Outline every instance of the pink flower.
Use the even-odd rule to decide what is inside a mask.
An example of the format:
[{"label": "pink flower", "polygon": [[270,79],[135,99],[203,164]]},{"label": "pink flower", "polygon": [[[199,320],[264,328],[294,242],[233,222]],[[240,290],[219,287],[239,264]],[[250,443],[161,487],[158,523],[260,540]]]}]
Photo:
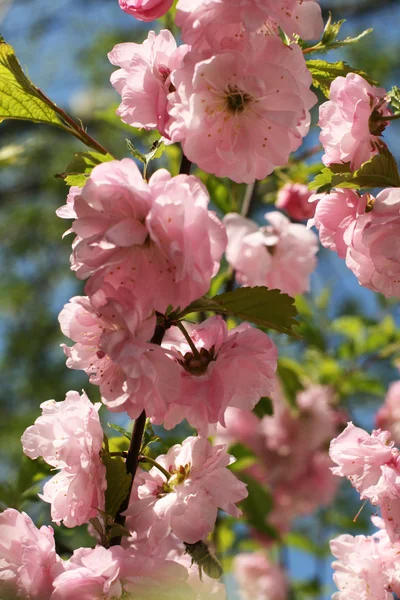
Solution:
[{"label": "pink flower", "polygon": [[107,283],[117,289],[126,286],[143,306],[165,312],[169,305],[184,307],[208,291],[211,278],[218,270],[220,259],[226,245],[226,235],[221,223],[213,213],[207,210],[210,195],[197,177],[182,175],[173,178],[166,170],[158,170],[146,184],[133,160],[125,159],[101,164],[95,167],[80,195],[75,196],[73,208],[77,216],[71,228],[77,235],[73,243],[72,268],[82,280],[92,275],[85,289],[90,297]]},{"label": "pink flower", "polygon": [[79,591],[79,600],[102,600],[106,598],[119,598],[132,597],[140,599],[156,600],[162,596],[168,600],[194,600],[189,587],[186,583],[187,573],[186,569],[173,561],[156,559],[152,557],[140,554],[135,554],[118,546],[107,549],[99,546],[92,548],[81,548],[75,551],[72,557],[64,563],[64,570],[54,581],[54,591],[51,600],[75,600]]},{"label": "pink flower", "polygon": [[[273,489],[274,506],[268,518],[270,523],[282,533],[286,533],[290,531],[294,519],[311,514],[320,507],[330,505],[333,501],[339,485],[339,480],[332,474],[330,469],[332,462],[324,449],[308,455],[306,463],[303,468],[293,472],[293,476],[282,479]],[[266,464],[266,473],[269,468]]]},{"label": "pink flower", "polygon": [[339,591],[331,597],[335,600],[392,600],[393,596],[390,592],[390,579],[387,570],[386,548],[381,549],[381,543],[378,536],[365,537],[360,535],[355,537],[346,534],[338,536],[330,542],[331,551],[337,560],[332,563],[334,571],[334,581]]},{"label": "pink flower", "polygon": [[279,190],[275,206],[280,209],[285,211],[291,218],[298,221],[302,221],[313,217],[315,210],[315,205],[309,202],[309,199],[311,195],[307,185],[296,183],[287,183]]},{"label": "pink flower", "polygon": [[390,432],[392,438],[397,445],[400,445],[400,381],[394,381],[389,387],[384,403],[380,408],[376,416],[376,427]]},{"label": "pink flower", "polygon": [[0,514],[0,595],[2,591],[7,598],[17,597],[32,600],[49,600],[52,592],[52,585],[55,567],[60,559],[56,554],[55,549],[53,529],[44,525],[38,530],[28,515],[9,508]]},{"label": "pink flower", "polygon": [[53,520],[58,523],[63,520],[66,527],[74,527],[87,522],[104,508],[104,494],[106,486],[105,468],[100,457],[103,439],[103,433],[98,414],[100,403],[93,405],[84,392],[80,396],[78,392],[71,391],[67,393],[65,401],[57,402],[50,400],[41,404],[42,414],[24,433],[21,439],[24,451],[32,459],[42,456],[47,463],[62,470],[44,485],[42,500],[51,503],[51,511]]},{"label": "pink flower", "polygon": [[117,292],[110,286],[104,285],[105,295],[98,293],[92,298],[92,303],[88,297],[75,297],[64,307],[59,316],[62,332],[76,343],[73,347],[62,346],[67,357],[67,367],[84,370],[89,376],[89,382],[99,386],[104,404],[113,412],[126,411],[133,420],[145,409],[155,422],[161,423],[166,413],[169,404],[177,399],[179,391],[176,381],[180,377],[178,368],[158,345],[148,343],[154,333],[155,325],[155,315],[145,316],[132,295],[122,287]]},{"label": "pink flower", "polygon": [[283,570],[276,564],[271,561],[262,551],[251,553],[242,553],[235,556],[233,568],[234,574],[239,584],[240,590],[240,595],[243,600],[286,600],[288,592],[288,584],[286,576]]},{"label": "pink flower", "polygon": [[328,194],[316,194],[310,197],[310,203],[317,202],[314,218],[309,220],[308,225],[310,227],[314,225],[318,230],[321,244],[325,247],[338,253],[341,258],[345,258],[352,231],[356,225],[356,220],[365,213],[366,207],[366,196],[361,197],[355,192],[349,189],[337,189]]},{"label": "pink flower", "polygon": [[120,8],[125,12],[133,16],[138,20],[148,22],[162,17],[171,7],[173,3],[173,0],[119,0]]},{"label": "pink flower", "polygon": [[229,406],[239,407],[245,410],[251,410],[262,396],[267,396],[273,388],[277,357],[277,350],[274,344],[266,334],[246,323],[228,331],[225,321],[219,315],[208,319],[198,326],[185,325],[198,352],[197,357],[181,332],[175,327],[169,330],[164,339],[163,346],[169,350],[181,366],[181,391],[178,401],[170,406],[164,425],[168,430],[185,419],[202,434],[206,434],[208,425],[219,422],[223,425],[225,409]]},{"label": "pink flower", "polygon": [[355,426],[350,422],[342,433],[330,443],[330,457],[338,466],[331,469],[334,474],[343,477],[347,477],[363,498],[368,498],[374,504],[379,503],[381,498],[387,493],[387,484],[382,476],[382,468],[385,464],[395,468],[400,451],[393,447],[394,443],[390,441],[390,433],[386,431],[374,430],[371,435],[362,429]]},{"label": "pink flower", "polygon": [[228,42],[238,44],[244,31],[266,30],[270,33],[278,33],[278,27],[282,28],[289,36],[297,34],[304,39],[318,39],[323,29],[323,23],[319,4],[313,0],[281,0],[277,6],[276,0],[209,0],[205,2],[201,0],[179,0],[177,7],[176,22],[178,26],[182,27],[182,36],[184,41],[193,45],[196,51],[212,48],[219,51]]},{"label": "pink flower", "polygon": [[338,77],[332,82],[330,90],[330,100],[320,106],[319,119],[319,125],[321,129],[320,139],[325,151],[322,161],[326,165],[349,162],[352,170],[360,168],[362,164],[374,156],[385,144],[380,138],[388,122],[382,118],[391,114],[388,108],[385,89],[374,87],[359,75],[354,73],[350,73],[345,77]]},{"label": "pink flower", "polygon": [[228,234],[227,260],[236,271],[236,278],[241,285],[252,286],[261,285],[276,288],[291,295],[301,294],[309,290],[309,278],[316,266],[316,254],[318,250],[318,241],[317,236],[303,225],[291,223],[283,214],[274,211],[264,214],[268,224],[260,228],[254,221],[245,218],[235,213],[230,213],[225,216],[223,221]]},{"label": "pink flower", "polygon": [[171,80],[177,91],[170,94],[168,111],[172,119],[167,132],[173,142],[181,142],[186,156],[203,170],[221,177],[226,176],[237,182],[251,183],[256,179],[263,179],[278,166],[286,164],[290,153],[299,147],[309,127],[309,109],[316,103],[316,96],[310,91],[311,77],[299,45],[286,46],[278,36],[255,35],[247,40],[240,51],[226,50],[196,64],[192,54],[188,55],[181,70],[172,73]]},{"label": "pink flower", "polygon": [[250,475],[264,485],[269,485],[274,498],[274,507],[268,520],[281,531],[289,531],[291,523],[296,517],[310,514],[319,506],[329,504],[335,495],[339,482],[330,470],[332,463],[326,451],[327,444],[335,434],[342,419],[341,413],[334,409],[334,395],[330,387],[314,385],[297,394],[296,401],[299,411],[294,415],[277,382],[271,397],[273,402],[273,414],[259,419],[253,413],[246,413],[238,409],[228,408],[225,415],[225,428],[219,425],[217,431],[218,442],[233,444],[240,442],[252,450],[258,460],[246,470]]},{"label": "pink flower", "polygon": [[113,73],[111,77],[111,83],[121,96],[122,100],[117,113],[125,123],[138,128],[153,129],[157,128],[164,136],[166,123],[168,118],[167,107],[167,96],[171,89],[170,73],[174,70],[180,68],[185,54],[189,48],[186,46],[177,47],[175,40],[169,30],[163,30],[157,35],[151,30],[147,38],[142,44],[130,43],[117,44],[108,55],[110,62],[121,68]]},{"label": "pink flower", "polygon": [[241,513],[235,505],[247,496],[246,486],[227,468],[233,459],[227,454],[224,446],[213,446],[206,438],[189,437],[182,444],[173,446],[166,455],[157,456],[156,462],[170,474],[169,479],[154,466],[149,472],[142,471],[135,481],[129,507],[126,512],[128,517],[127,526],[138,534],[160,541],[172,532],[181,540],[188,543],[194,543],[207,537],[214,527],[218,508],[225,510],[229,514],[237,518]]},{"label": "pink flower", "polygon": [[349,236],[348,243],[349,247],[346,259],[346,263],[359,280],[360,285],[381,293],[387,297],[400,297],[400,260],[399,256],[400,248],[400,190],[396,188],[387,188],[380,192],[375,199],[371,199],[372,210],[359,217]]}]

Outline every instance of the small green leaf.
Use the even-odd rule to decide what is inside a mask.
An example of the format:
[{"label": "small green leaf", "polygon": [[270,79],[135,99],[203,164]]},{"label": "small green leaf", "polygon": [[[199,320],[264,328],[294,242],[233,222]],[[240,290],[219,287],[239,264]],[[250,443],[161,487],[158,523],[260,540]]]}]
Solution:
[{"label": "small green leaf", "polygon": [[253,411],[260,419],[264,417],[265,416],[272,416],[274,412],[273,403],[270,397],[262,397],[258,403],[253,410]]},{"label": "small green leaf", "polygon": [[66,168],[66,171],[55,176],[64,179],[65,183],[70,186],[74,186],[83,187],[90,175],[94,167],[102,163],[112,161],[113,157],[109,154],[105,155],[97,152],[79,152],[74,154],[74,156]]},{"label": "small green leaf", "polygon": [[[400,177],[396,161],[394,157],[387,148],[383,148],[380,152],[362,165],[361,168],[353,172],[344,172],[339,170],[340,165],[331,165],[330,168],[324,168],[322,171],[309,186],[311,190],[316,189],[318,193],[327,192],[334,188],[347,188],[354,189],[377,188],[400,187]],[[347,166],[343,164],[343,169]]]},{"label": "small green leaf", "polygon": [[113,523],[107,532],[108,538],[109,539],[111,539],[115,537],[126,537],[130,536],[130,532],[124,527],[122,525],[117,523]]},{"label": "small green leaf", "polygon": [[342,26],[345,22],[345,20],[341,20],[337,22],[332,22],[332,17],[330,15],[326,24],[321,40],[314,46],[306,48],[306,53],[322,52],[326,52],[330,50],[339,48],[356,43],[374,30],[372,29],[367,29],[357,36],[353,37],[347,37],[342,40],[337,40]]},{"label": "small green leaf", "polygon": [[387,96],[393,109],[395,114],[399,114],[400,112],[400,88],[396,86],[395,86],[388,92]]},{"label": "small green leaf", "polygon": [[343,61],[339,61],[334,63],[329,63],[320,59],[316,60],[310,60],[306,61],[307,66],[311,73],[313,80],[313,86],[318,89],[328,98],[329,98],[331,83],[339,76],[345,77],[348,73],[356,73],[362,77],[372,85],[378,85],[369,75],[362,71],[353,68]]},{"label": "small green leaf", "polygon": [[284,394],[291,408],[297,411],[297,403],[296,399],[298,393],[305,389],[302,380],[302,370],[299,364],[291,359],[286,357],[282,357],[278,361],[277,373],[284,392]]},{"label": "small green leaf", "polygon": [[65,125],[57,113],[53,105],[28,78],[23,71],[15,55],[14,50],[10,45],[5,43],[3,39],[0,39],[0,122],[5,119],[11,119],[26,120],[38,123],[45,123],[61,127]]},{"label": "small green leaf", "polygon": [[115,518],[116,515],[122,503],[130,492],[132,475],[127,473],[125,463],[121,457],[111,457],[108,453],[104,452],[102,454],[102,461],[106,468],[106,472],[107,488],[105,494],[105,512]]},{"label": "small green leaf", "polygon": [[279,332],[298,337],[292,328],[298,324],[295,318],[297,311],[294,305],[294,299],[276,289],[271,290],[266,287],[245,287],[210,298],[202,298],[194,302],[180,314],[179,319],[192,312],[209,311],[242,319],[268,329],[273,329]]},{"label": "small green leaf", "polygon": [[155,140],[150,148],[149,152],[145,153],[144,154],[137,149],[129,139],[126,139],[127,146],[132,156],[144,164],[144,177],[146,177],[147,169],[149,163],[155,158],[160,158],[163,152],[164,145],[161,139]]},{"label": "small green leaf", "polygon": [[141,451],[142,455],[144,453],[146,448],[151,444],[156,443],[161,441],[161,438],[155,434],[151,423],[150,419],[146,419],[145,431],[144,432],[143,441]]},{"label": "small green leaf", "polygon": [[132,156],[138,160],[143,163],[146,163],[146,159],[144,154],[137,149],[129,139],[126,139],[126,142],[128,149]]},{"label": "small green leaf", "polygon": [[275,539],[279,536],[277,533],[267,522],[267,518],[273,507],[273,498],[271,492],[264,486],[263,486],[250,476],[242,473],[240,477],[243,482],[247,484],[248,494],[247,498],[243,500],[240,504],[248,524],[259,532]]},{"label": "small green leaf", "polygon": [[120,433],[125,436],[128,440],[131,440],[132,434],[124,428],[116,424],[111,423],[107,423],[107,426],[112,429]]},{"label": "small green leaf", "polygon": [[376,155],[362,165],[360,169],[351,174],[335,174],[332,179],[332,187],[357,188],[372,188],[377,187],[381,188],[392,187],[400,187],[400,178],[396,160],[387,148],[381,150],[379,154]]}]

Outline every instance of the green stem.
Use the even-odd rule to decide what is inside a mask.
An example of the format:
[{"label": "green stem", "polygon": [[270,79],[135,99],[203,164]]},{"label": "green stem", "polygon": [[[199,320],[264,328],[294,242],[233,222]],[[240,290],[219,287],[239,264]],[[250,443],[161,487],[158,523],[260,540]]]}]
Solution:
[{"label": "green stem", "polygon": [[139,457],[139,461],[142,462],[146,462],[157,468],[166,478],[168,482],[169,478],[170,480],[171,475],[168,471],[153,459],[151,457],[144,455],[143,455]]},{"label": "green stem", "polygon": [[62,120],[69,125],[61,128],[65,131],[75,136],[83,143],[87,146],[105,155],[110,153],[98,142],[93,138],[79,125],[62,109],[52,102],[50,98],[41,90],[39,88],[35,88],[37,92],[41,97],[43,101],[51,107],[62,119]]},{"label": "green stem", "polygon": [[201,358],[198,350],[194,344],[189,334],[183,325],[181,321],[176,321],[176,325],[184,336],[190,347],[194,356],[199,359]]},{"label": "green stem", "polygon": [[372,120],[381,122],[389,121],[393,121],[399,119],[400,119],[400,113],[398,113],[398,114],[386,116],[382,116],[379,118],[374,119]]}]

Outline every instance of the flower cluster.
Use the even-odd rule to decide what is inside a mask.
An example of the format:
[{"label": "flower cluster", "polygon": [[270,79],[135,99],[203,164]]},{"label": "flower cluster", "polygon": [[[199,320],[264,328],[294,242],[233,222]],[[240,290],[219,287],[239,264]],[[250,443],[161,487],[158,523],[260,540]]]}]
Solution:
[{"label": "flower cluster", "polygon": [[346,264],[357,277],[361,285],[389,297],[400,297],[400,262],[399,258],[400,204],[400,192],[398,188],[385,188],[375,198],[369,194],[360,195],[353,190],[339,189],[327,194],[318,194],[311,197],[310,202],[318,201],[313,219],[309,221],[309,225],[315,225],[319,231],[321,243],[326,247],[337,252],[340,257],[345,258]]},{"label": "flower cluster", "polygon": [[[249,474],[261,483],[269,485],[274,499],[274,508],[269,517],[269,522],[283,532],[288,531],[294,518],[312,513],[320,505],[328,504],[334,496],[337,486],[329,468],[332,464],[325,449],[343,421],[343,415],[334,406],[334,394],[329,387],[313,385],[298,393],[296,403],[299,411],[298,415],[293,414],[290,409],[280,386],[276,384],[276,390],[272,395],[273,407],[274,411],[272,416],[265,416],[260,419],[253,413],[248,413],[236,408],[229,409],[226,413],[226,427],[218,426],[218,441],[230,444],[241,443],[248,447],[257,457],[257,462],[248,469]],[[293,495],[293,487],[297,491]]]},{"label": "flower cluster", "polygon": [[332,596],[336,600],[356,600],[360,599],[383,600],[393,600],[392,592],[399,594],[400,590],[398,577],[399,563],[399,554],[400,546],[391,542],[386,532],[382,520],[374,516],[372,520],[380,529],[371,536],[358,535],[354,537],[345,533],[330,541],[331,551],[337,560],[332,563],[334,571],[334,580],[339,591]]},{"label": "flower cluster", "polygon": [[[288,36],[299,35],[305,39],[318,38],[323,28],[320,5],[314,0],[286,0],[261,2],[257,0],[206,0],[180,0],[177,5],[176,22],[182,29],[183,46],[178,47],[169,31],[163,29],[157,36],[152,30],[143,44],[127,43],[117,45],[109,54],[110,63],[121,68],[112,75],[111,80],[122,101],[117,112],[126,123],[136,127],[159,130],[166,141],[180,142],[188,159],[207,172],[229,177],[236,182],[249,182],[266,177],[275,167],[285,165],[290,154],[299,147],[310,126],[310,109],[316,102],[316,96],[310,91],[311,77],[298,42],[285,44],[278,33],[283,29]],[[172,3],[158,0],[120,0],[122,9],[142,20],[149,20],[166,12]]]},{"label": "flower cluster", "polygon": [[332,440],[330,447],[330,457],[337,466],[332,469],[335,475],[348,478],[351,483],[359,493],[362,499],[368,499],[374,506],[379,506],[388,536],[392,542],[400,542],[400,453],[391,440],[391,435],[389,431],[374,430],[370,436],[365,430],[354,426],[350,421],[342,433],[336,438]]}]

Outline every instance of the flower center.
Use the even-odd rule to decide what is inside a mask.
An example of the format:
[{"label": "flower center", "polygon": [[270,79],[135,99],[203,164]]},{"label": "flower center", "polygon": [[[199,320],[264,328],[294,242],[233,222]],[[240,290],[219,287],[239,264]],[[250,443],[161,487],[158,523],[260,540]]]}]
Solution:
[{"label": "flower center", "polygon": [[181,484],[189,477],[191,470],[191,464],[189,463],[184,466],[182,465],[177,468],[178,469],[169,468],[169,472],[170,472],[172,476],[168,481],[163,484],[162,493],[170,493],[176,486]]},{"label": "flower center", "polygon": [[236,114],[244,111],[245,107],[252,99],[251,95],[248,94],[236,86],[232,87],[233,86],[228,85],[225,96],[226,106],[229,112]]},{"label": "flower center", "polygon": [[214,346],[209,350],[202,348],[199,352],[199,356],[195,356],[192,352],[187,352],[179,362],[184,367],[186,371],[195,376],[200,376],[204,374],[207,370],[209,363],[215,359]]}]

